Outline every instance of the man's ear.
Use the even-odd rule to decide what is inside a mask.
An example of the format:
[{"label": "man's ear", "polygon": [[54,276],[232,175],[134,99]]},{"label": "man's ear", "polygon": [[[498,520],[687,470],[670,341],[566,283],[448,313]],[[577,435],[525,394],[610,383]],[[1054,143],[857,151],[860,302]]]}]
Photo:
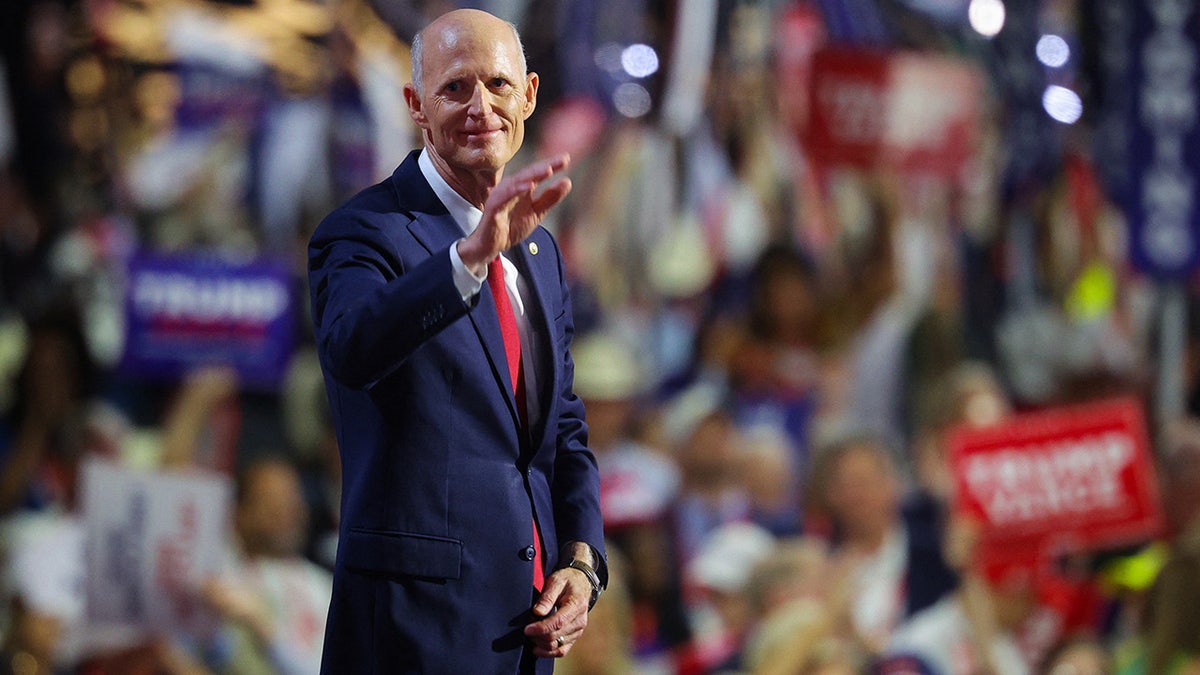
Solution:
[{"label": "man's ear", "polygon": [[523,107],[523,113],[524,119],[528,119],[532,114],[536,106],[536,100],[539,81],[537,73],[528,72],[525,93],[525,101]]},{"label": "man's ear", "polygon": [[428,129],[428,119],[423,111],[421,98],[414,85],[410,82],[405,84],[403,88],[403,95],[408,107],[410,117],[419,128]]}]

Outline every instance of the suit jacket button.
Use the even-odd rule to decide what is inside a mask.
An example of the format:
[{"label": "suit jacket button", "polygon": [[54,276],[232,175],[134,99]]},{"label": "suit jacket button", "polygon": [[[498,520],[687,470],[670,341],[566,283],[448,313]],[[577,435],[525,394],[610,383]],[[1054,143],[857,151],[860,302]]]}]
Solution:
[{"label": "suit jacket button", "polygon": [[527,561],[534,561],[536,553],[534,547],[531,545],[525,548],[521,553],[522,558]]}]

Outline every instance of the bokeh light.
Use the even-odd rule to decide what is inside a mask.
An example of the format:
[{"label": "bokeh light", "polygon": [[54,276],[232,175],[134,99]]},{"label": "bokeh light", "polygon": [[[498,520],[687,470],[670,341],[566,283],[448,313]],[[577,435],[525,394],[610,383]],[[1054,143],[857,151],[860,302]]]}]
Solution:
[{"label": "bokeh light", "polygon": [[618,113],[629,118],[638,118],[647,114],[651,108],[651,96],[644,86],[634,83],[623,83],[616,88],[612,97],[613,103]]},{"label": "bokeh light", "polygon": [[623,50],[620,44],[609,42],[598,47],[595,51],[593,57],[595,64],[602,70],[611,74],[616,74],[622,70],[622,54]]},{"label": "bokeh light", "polygon": [[968,19],[971,27],[981,35],[990,38],[998,34],[1004,26],[1006,15],[1006,9],[1002,0],[971,0],[968,11]]},{"label": "bokeh light", "polygon": [[644,78],[654,74],[659,69],[659,61],[657,53],[651,46],[644,44],[633,44],[623,50],[621,56],[621,63],[625,72],[634,78]]},{"label": "bokeh light", "polygon": [[1067,124],[1072,124],[1079,120],[1083,111],[1082,101],[1078,95],[1070,89],[1059,85],[1051,85],[1046,88],[1042,98],[1043,107],[1049,116],[1057,121]]},{"label": "bokeh light", "polygon": [[1062,37],[1054,34],[1048,34],[1041,36],[1036,46],[1036,55],[1040,62],[1049,67],[1056,68],[1061,67],[1067,63],[1070,57],[1070,47]]}]

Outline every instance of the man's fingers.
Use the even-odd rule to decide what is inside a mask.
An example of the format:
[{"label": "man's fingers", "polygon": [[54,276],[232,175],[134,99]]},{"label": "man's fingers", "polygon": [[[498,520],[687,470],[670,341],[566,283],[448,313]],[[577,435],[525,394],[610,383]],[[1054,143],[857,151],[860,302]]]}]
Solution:
[{"label": "man's fingers", "polygon": [[536,641],[534,645],[534,654],[539,657],[544,658],[560,658],[566,655],[570,650],[574,644],[583,635],[583,628],[572,632],[567,632],[554,637],[546,641]]},{"label": "man's fingers", "polygon": [[541,657],[556,658],[564,656],[586,628],[588,618],[586,608],[576,612],[573,601],[554,615],[527,627],[525,632],[532,642],[535,654]]},{"label": "man's fingers", "polygon": [[546,581],[543,590],[533,608],[534,615],[544,617],[548,616],[556,604],[565,588],[566,584],[561,576],[551,575]]},{"label": "man's fingers", "polygon": [[524,196],[531,196],[537,184],[535,181],[515,181],[511,183],[502,183],[489,197],[488,202],[485,206],[485,211],[490,209],[494,213],[512,208],[518,199]]},{"label": "man's fingers", "polygon": [[[468,265],[478,265],[491,259],[495,254],[520,242],[534,230],[548,211],[564,199],[571,189],[572,183],[565,177],[545,183],[569,165],[569,155],[563,154],[534,164],[506,177],[491,191],[483,208],[483,216],[475,233],[470,236],[473,242],[470,260],[463,258]],[[537,193],[538,188],[544,185],[545,189]],[[459,255],[465,255],[460,246]]]},{"label": "man's fingers", "polygon": [[[565,154],[557,158],[536,162],[504,180],[497,188],[495,208],[500,209],[510,207],[515,199],[523,195],[532,195],[534,190],[542,184],[553,177],[569,164],[569,159]],[[566,192],[561,195],[556,201],[547,204],[545,208],[548,208],[565,196]],[[554,190],[562,190],[556,182],[547,191]],[[564,190],[570,191],[569,183]]]},{"label": "man's fingers", "polygon": [[530,181],[536,183],[542,182],[565,169],[569,164],[569,155],[564,154],[549,158],[535,162],[513,175],[514,179],[521,181]]},{"label": "man's fingers", "polygon": [[525,635],[536,641],[540,639],[552,638],[561,634],[581,630],[587,624],[588,595],[581,593],[578,588],[572,588],[572,584],[575,580],[569,573],[559,570],[548,578],[543,592],[533,607],[533,614],[545,617],[526,626]]},{"label": "man's fingers", "polygon": [[569,178],[562,178],[562,179],[550,184],[543,192],[534,199],[534,210],[540,214],[543,214],[551,208],[563,200],[572,189],[573,185]]}]

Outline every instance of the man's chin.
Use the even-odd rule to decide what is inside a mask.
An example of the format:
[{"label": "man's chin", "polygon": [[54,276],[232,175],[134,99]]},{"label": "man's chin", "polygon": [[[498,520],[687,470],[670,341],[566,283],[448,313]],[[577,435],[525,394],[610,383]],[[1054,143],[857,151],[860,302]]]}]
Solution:
[{"label": "man's chin", "polygon": [[463,164],[483,170],[488,169],[496,170],[501,169],[509,162],[516,153],[518,147],[508,142],[508,137],[497,137],[484,142],[470,143],[460,146],[456,154]]},{"label": "man's chin", "polygon": [[491,155],[475,158],[468,162],[469,166],[479,171],[497,171],[503,169],[507,162],[507,158],[502,158]]}]

